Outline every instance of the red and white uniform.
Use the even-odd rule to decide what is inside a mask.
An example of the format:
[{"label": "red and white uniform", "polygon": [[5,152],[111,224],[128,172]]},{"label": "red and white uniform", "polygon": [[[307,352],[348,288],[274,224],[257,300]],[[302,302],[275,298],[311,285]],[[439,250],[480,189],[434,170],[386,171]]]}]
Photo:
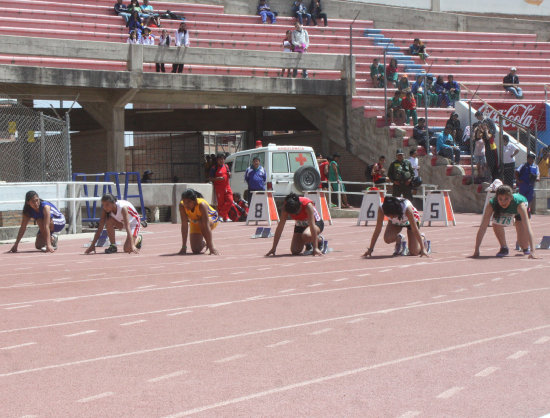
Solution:
[{"label": "red and white uniform", "polygon": [[[411,208],[413,216],[417,223],[419,223],[421,219],[420,213],[418,211],[412,204],[409,200],[402,198],[401,203],[403,210],[403,216],[402,220],[397,217],[388,217],[389,222],[397,226],[405,227],[410,225],[409,219],[406,215],[406,209]],[[382,204],[379,209],[382,210]]]},{"label": "red and white uniform", "polygon": [[314,205],[313,201],[307,198],[303,197],[298,197],[301,204],[301,210],[296,214],[289,214],[291,218],[296,221],[296,226],[309,226],[308,219],[308,214],[306,208],[309,203],[311,203],[313,207],[314,213],[315,222],[321,221],[321,218]]},{"label": "red and white uniform", "polygon": [[214,180],[213,185],[216,193],[217,203],[217,209],[220,217],[224,220],[228,220],[228,213],[233,203],[233,194],[229,182],[230,176],[230,172],[227,164],[223,164],[221,167],[216,165],[212,168],[211,177],[215,178],[219,177],[223,177],[223,180]]},{"label": "red and white uniform", "polygon": [[117,209],[116,214],[111,211],[109,215],[115,220],[123,224],[123,218],[122,209],[127,207],[129,218],[130,228],[133,237],[137,237],[140,231],[141,223],[139,214],[133,205],[133,204],[128,201],[122,200],[117,200],[116,205]]}]

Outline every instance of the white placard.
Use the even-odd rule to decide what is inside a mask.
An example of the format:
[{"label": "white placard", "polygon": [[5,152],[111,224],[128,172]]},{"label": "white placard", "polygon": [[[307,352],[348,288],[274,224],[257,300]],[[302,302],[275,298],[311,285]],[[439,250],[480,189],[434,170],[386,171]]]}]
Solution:
[{"label": "white placard", "polygon": [[429,222],[430,227],[432,222],[444,222],[447,227],[451,221],[452,225],[456,225],[454,214],[448,193],[448,191],[430,191],[427,197],[422,218],[422,226],[425,222]]},{"label": "white placard", "polygon": [[272,195],[265,192],[252,192],[251,202],[249,204],[249,210],[246,222],[247,226],[251,222],[257,222],[264,221],[271,225],[272,220],[277,221],[279,220],[279,218],[275,204]]},{"label": "white placard", "polygon": [[369,221],[376,222],[378,215],[378,210],[382,203],[384,192],[379,190],[375,191],[365,191],[364,194],[357,223],[358,227],[363,221],[367,226]]}]

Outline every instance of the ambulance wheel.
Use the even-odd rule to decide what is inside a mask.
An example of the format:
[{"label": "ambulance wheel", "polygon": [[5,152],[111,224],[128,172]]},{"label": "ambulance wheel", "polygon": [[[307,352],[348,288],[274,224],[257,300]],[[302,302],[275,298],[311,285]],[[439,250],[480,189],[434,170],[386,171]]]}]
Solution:
[{"label": "ambulance wheel", "polygon": [[312,166],[304,166],[306,167],[301,167],[295,172],[294,177],[294,185],[298,191],[302,192],[311,191],[317,191],[321,182],[320,174],[316,168]]}]

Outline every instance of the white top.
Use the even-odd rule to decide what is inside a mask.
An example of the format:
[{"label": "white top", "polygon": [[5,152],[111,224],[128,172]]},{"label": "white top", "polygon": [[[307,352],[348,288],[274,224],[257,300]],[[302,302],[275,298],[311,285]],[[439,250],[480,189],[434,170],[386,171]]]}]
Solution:
[{"label": "white top", "polygon": [[[410,224],[408,217],[406,216],[406,212],[407,208],[411,208],[413,215],[413,217],[418,224],[420,221],[420,215],[418,211],[412,204],[408,199],[401,198],[401,203],[403,210],[403,216],[401,220],[397,217],[388,217],[389,222],[394,225],[403,227],[405,226],[409,226]],[[380,210],[383,211],[381,203]]]},{"label": "white top", "polygon": [[133,204],[128,201],[122,200],[117,200],[116,204],[117,210],[116,214],[112,212],[109,215],[115,220],[121,223],[123,222],[122,208],[126,207],[129,215],[129,220],[131,225],[137,222],[140,222],[139,215]]},{"label": "white top", "polygon": [[418,176],[419,161],[417,157],[416,158],[411,156],[410,158],[409,156],[409,160],[414,171],[414,173],[415,177],[419,177]]},{"label": "white top", "polygon": [[187,30],[183,32],[179,32],[179,30],[175,30],[175,45],[178,46],[183,46],[188,47],[190,46],[189,35],[189,31]]},{"label": "white top", "polygon": [[506,164],[515,163],[515,158],[513,155],[516,150],[518,150],[518,147],[510,142],[508,142],[508,144],[503,146],[503,163]]},{"label": "white top", "polygon": [[163,37],[162,34],[159,38],[159,46],[170,46],[171,39],[168,34],[166,37]]},{"label": "white top", "polygon": [[149,36],[142,36],[141,40],[141,44],[146,45],[154,45],[155,43],[155,37],[151,34],[147,35]]},{"label": "white top", "polygon": [[127,41],[128,44],[137,44],[140,42],[136,39],[134,39],[128,38]]},{"label": "white top", "polygon": [[292,52],[292,44],[288,40],[284,40],[283,43],[284,52]]},{"label": "white top", "polygon": [[309,46],[309,38],[307,30],[306,31],[303,27],[300,31],[296,30],[292,31],[292,42],[294,46],[298,47],[302,47],[303,46],[306,50]]},{"label": "white top", "polygon": [[485,145],[483,139],[480,139],[475,142],[474,156],[485,156]]}]

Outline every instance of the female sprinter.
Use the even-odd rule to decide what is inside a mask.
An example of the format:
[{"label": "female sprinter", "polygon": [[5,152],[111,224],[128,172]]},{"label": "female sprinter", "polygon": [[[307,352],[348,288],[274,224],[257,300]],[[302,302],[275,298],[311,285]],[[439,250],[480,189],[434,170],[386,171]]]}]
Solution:
[{"label": "female sprinter", "polygon": [[513,193],[512,189],[506,184],[497,188],[496,192],[496,196],[491,199],[487,205],[477,234],[475,248],[473,257],[478,257],[480,253],[479,249],[487,228],[492,216],[493,218],[493,230],[500,245],[500,250],[495,256],[502,257],[509,255],[509,250],[506,243],[506,239],[504,227],[515,225],[517,236],[517,240],[521,247],[524,255],[529,255],[529,258],[535,258],[535,252],[534,239],[527,208],[527,199],[519,193]]},{"label": "female sprinter", "polygon": [[64,215],[50,202],[41,200],[35,191],[27,191],[25,198],[25,204],[23,210],[23,216],[20,228],[15,243],[9,251],[15,253],[18,249],[18,245],[24,234],[27,226],[31,218],[35,220],[39,227],[39,231],[36,237],[35,247],[45,252],[54,252],[57,248],[57,242],[58,238],[55,233],[64,229],[66,223]]},{"label": "female sprinter", "polygon": [[217,211],[210,206],[200,193],[192,189],[187,189],[182,195],[179,207],[182,224],[181,228],[182,240],[182,247],[179,254],[183,255],[187,253],[187,240],[188,232],[190,235],[189,240],[193,254],[200,254],[206,246],[209,250],[211,255],[220,255],[213,243],[212,232],[220,221]]},{"label": "female sprinter", "polygon": [[139,233],[141,225],[140,217],[136,209],[130,202],[123,200],[118,200],[113,194],[106,194],[101,197],[102,209],[102,213],[97,231],[90,246],[85,252],[86,254],[95,253],[95,246],[105,226],[107,230],[110,245],[105,251],[106,254],[116,253],[118,250],[116,245],[115,230],[125,230],[128,235],[124,244],[124,252],[129,253],[137,253],[142,244],[142,237]]},{"label": "female sprinter", "polygon": [[402,242],[405,237],[400,233],[403,227],[407,227],[407,236],[409,244],[408,250],[410,255],[415,256],[428,256],[429,250],[426,243],[424,234],[421,234],[419,229],[420,215],[410,201],[404,198],[396,197],[385,197],[383,204],[378,208],[377,223],[371,241],[370,245],[363,257],[371,256],[382,228],[385,215],[389,219],[384,235],[384,240],[387,244],[396,242],[394,256],[404,254],[404,248],[402,248]]},{"label": "female sprinter", "polygon": [[[279,223],[276,229],[272,248],[265,256],[274,255],[288,216],[296,221],[293,236],[291,243],[291,254],[300,256],[305,244],[307,253],[311,251],[312,256],[323,254],[319,248],[326,252],[324,241],[320,234],[324,228],[324,223],[310,199],[301,197],[291,192],[285,199],[282,212]],[[319,243],[313,247],[312,243]]]}]

